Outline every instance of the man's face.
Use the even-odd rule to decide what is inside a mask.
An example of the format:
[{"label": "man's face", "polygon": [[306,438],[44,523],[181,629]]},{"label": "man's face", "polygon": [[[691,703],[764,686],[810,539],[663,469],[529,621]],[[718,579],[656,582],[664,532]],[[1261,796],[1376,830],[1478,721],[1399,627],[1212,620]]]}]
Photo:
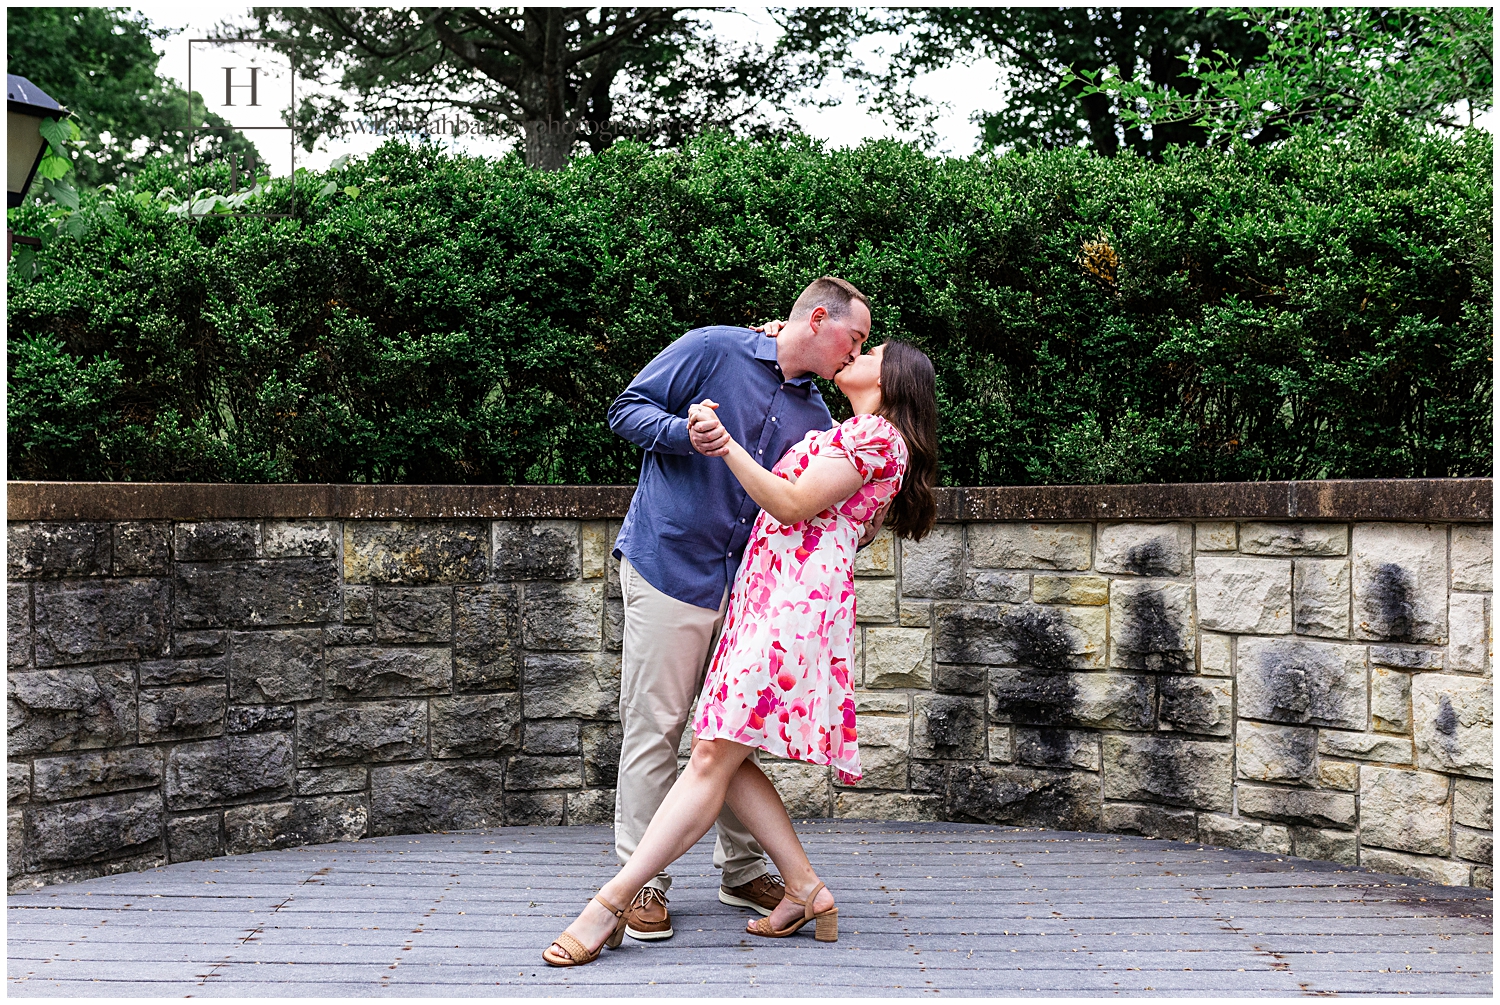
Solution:
[{"label": "man's face", "polygon": [[860,355],[864,341],[868,338],[871,326],[871,318],[868,308],[862,303],[854,301],[843,318],[837,319],[830,317],[824,308],[816,308],[808,321],[814,331],[814,370],[819,376],[830,378]]}]

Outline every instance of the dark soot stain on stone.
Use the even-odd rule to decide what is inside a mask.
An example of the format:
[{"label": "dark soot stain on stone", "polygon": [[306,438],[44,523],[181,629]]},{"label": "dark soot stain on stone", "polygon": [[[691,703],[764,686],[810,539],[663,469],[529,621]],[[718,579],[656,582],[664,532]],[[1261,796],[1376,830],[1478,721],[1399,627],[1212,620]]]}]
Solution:
[{"label": "dark soot stain on stone", "polygon": [[1062,669],[1067,667],[1073,648],[1067,625],[1062,615],[1053,609],[1025,608],[1005,618],[1004,632],[1012,646],[1014,664],[1043,669]]},{"label": "dark soot stain on stone", "polygon": [[928,707],[927,715],[929,736],[935,747],[963,747],[978,725],[979,716],[972,703],[964,701],[939,701]]},{"label": "dark soot stain on stone", "polygon": [[1008,682],[998,675],[993,686],[996,712],[1003,718],[1018,723],[1036,725],[1069,725],[1076,721],[1077,687],[1072,673],[1024,672],[1015,679]]},{"label": "dark soot stain on stone", "polygon": [[1168,616],[1164,599],[1160,591],[1125,596],[1123,611],[1126,617],[1126,628],[1123,648],[1143,656],[1146,669],[1159,671],[1180,672],[1191,669],[1191,654],[1185,651],[1180,627]]},{"label": "dark soot stain on stone", "polygon": [[1123,563],[1127,570],[1137,575],[1146,576],[1172,575],[1173,571],[1170,567],[1167,554],[1160,540],[1154,539],[1128,549]]},{"label": "dark soot stain on stone", "polygon": [[1415,629],[1415,623],[1411,576],[1404,568],[1394,563],[1384,563],[1376,569],[1371,587],[1373,599],[1377,607],[1380,621],[1375,630],[1385,637],[1394,640],[1409,640]]},{"label": "dark soot stain on stone", "polygon": [[1267,668],[1267,682],[1272,698],[1272,711],[1279,717],[1285,720],[1300,722],[1308,718],[1312,709],[1312,696],[1308,672],[1302,667],[1295,664],[1278,664]]}]

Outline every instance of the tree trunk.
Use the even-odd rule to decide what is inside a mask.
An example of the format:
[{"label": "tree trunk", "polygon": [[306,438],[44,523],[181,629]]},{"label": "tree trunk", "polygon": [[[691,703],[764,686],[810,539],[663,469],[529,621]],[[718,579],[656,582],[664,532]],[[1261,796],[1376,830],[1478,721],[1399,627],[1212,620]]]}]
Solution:
[{"label": "tree trunk", "polygon": [[524,123],[524,144],[526,164],[530,167],[548,171],[560,170],[567,165],[577,137],[574,124],[569,120],[548,120],[534,119]]}]

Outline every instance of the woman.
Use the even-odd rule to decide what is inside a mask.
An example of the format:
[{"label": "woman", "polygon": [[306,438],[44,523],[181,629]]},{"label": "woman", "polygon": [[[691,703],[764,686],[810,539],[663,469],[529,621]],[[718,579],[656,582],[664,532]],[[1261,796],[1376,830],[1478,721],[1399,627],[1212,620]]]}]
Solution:
[{"label": "woman", "polygon": [[[618,947],[624,933],[623,909],[645,883],[704,836],[726,801],[777,865],[788,892],[768,918],[753,919],[747,934],[785,938],[812,920],[818,941],[837,941],[837,911],[833,895],[816,877],[775,788],[748,756],[754,748],[819,765],[832,764],[846,783],[861,777],[850,666],[855,615],[852,567],[861,527],[885,506],[895,534],[920,540],[935,519],[936,425],[935,377],[930,359],[909,344],[890,341],[857,358],[833,378],[853,406],[853,417],[831,430],[811,432],[766,472],[741,445],[731,442],[725,461],[761,510],[733,587],[724,628],[694,716],[695,736],[689,763],[656,813],[632,858],[542,955],[551,966],[576,966],[594,961],[603,946]],[[716,404],[706,400],[689,411],[694,422],[708,417]]]}]

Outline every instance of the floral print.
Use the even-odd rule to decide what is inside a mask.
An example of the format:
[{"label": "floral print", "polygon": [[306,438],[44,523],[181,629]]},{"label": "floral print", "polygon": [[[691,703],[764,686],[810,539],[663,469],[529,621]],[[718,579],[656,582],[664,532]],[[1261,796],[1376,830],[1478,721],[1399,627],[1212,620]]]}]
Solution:
[{"label": "floral print", "polygon": [[898,493],[907,465],[907,448],[899,432],[883,417],[859,414],[830,430],[810,432],[778,461],[772,473],[795,483],[814,457],[845,457],[852,463],[865,482],[851,497],[805,521],[785,526],[761,511],[733,585],[722,634],[704,685],[693,724],[699,739],[728,739],[784,757],[835,767],[842,782],[851,783],[861,778],[853,688],[849,679],[855,622],[853,562],[863,524]]}]

